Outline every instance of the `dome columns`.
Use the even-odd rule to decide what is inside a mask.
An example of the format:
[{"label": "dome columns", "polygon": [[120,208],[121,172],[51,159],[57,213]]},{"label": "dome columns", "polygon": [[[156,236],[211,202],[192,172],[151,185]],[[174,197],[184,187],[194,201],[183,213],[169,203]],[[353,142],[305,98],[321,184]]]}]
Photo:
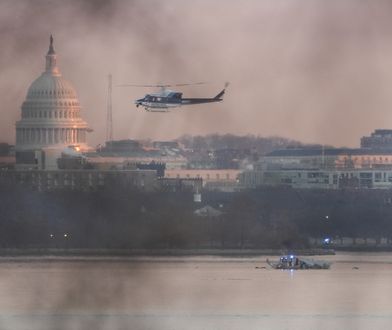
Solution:
[{"label": "dome columns", "polygon": [[43,146],[49,146],[55,144],[77,144],[86,142],[86,135],[84,130],[75,128],[17,128],[16,132],[16,136],[17,144],[39,144]]}]

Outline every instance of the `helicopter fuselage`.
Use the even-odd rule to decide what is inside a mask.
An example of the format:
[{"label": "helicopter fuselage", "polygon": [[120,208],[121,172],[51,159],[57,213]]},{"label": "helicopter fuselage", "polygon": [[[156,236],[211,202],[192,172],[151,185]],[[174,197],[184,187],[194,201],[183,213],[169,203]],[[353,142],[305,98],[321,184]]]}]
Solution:
[{"label": "helicopter fuselage", "polygon": [[137,107],[141,106],[145,108],[145,110],[155,112],[167,112],[169,108],[173,108],[181,106],[182,94],[174,91],[165,90],[160,93],[151,94],[147,94],[144,98],[136,100],[135,103]]},{"label": "helicopter fuselage", "polygon": [[170,90],[163,90],[159,93],[145,95],[144,98],[139,99],[135,101],[136,107],[144,107],[146,111],[153,112],[168,112],[172,108],[179,107],[183,105],[187,105],[207,103],[218,102],[222,101],[225,90],[224,88],[219,94],[212,98],[182,98],[182,93]]}]

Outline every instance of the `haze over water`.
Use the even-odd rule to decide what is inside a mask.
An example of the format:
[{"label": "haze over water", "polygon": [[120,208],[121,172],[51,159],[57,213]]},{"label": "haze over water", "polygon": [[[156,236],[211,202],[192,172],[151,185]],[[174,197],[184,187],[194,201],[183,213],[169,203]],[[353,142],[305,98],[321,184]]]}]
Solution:
[{"label": "haze over water", "polygon": [[392,254],[342,254],[322,258],[333,262],[331,270],[284,271],[260,268],[266,266],[264,257],[254,258],[190,257],[158,258],[81,260],[56,258],[48,260],[21,259],[2,260],[0,270],[0,328],[5,330],[33,329],[198,329],[389,329],[392,325]]}]

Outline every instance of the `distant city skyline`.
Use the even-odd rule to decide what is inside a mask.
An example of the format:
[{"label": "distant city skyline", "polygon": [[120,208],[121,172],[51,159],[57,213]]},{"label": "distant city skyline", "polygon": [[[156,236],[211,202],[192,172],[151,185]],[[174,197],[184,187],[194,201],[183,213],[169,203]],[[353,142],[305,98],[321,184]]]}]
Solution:
[{"label": "distant city skyline", "polygon": [[222,103],[175,110],[168,114],[147,113],[135,107],[133,101],[151,90],[147,89],[113,87],[113,113],[114,139],[143,139],[162,140],[173,139],[185,134],[198,135],[230,133],[240,135],[280,136],[308,143],[317,143],[338,146],[358,147],[360,136],[369,135],[375,128],[392,128],[392,45],[390,38],[392,31],[392,4],[387,1],[306,1],[246,0],[242,2],[221,0],[189,2],[177,0],[125,1],[17,1],[5,0],[0,3],[0,39],[3,46],[0,52],[0,96],[1,104],[0,141],[15,144],[15,122],[20,119],[20,108],[31,82],[44,70],[43,63],[50,33],[55,37],[59,63],[64,77],[73,83],[78,94],[85,120],[94,131],[88,136],[88,143],[92,146],[105,142],[107,75],[112,73],[114,86],[124,83],[181,83],[207,81],[207,85],[183,87],[182,91],[191,97],[213,95],[229,80],[231,84]]}]

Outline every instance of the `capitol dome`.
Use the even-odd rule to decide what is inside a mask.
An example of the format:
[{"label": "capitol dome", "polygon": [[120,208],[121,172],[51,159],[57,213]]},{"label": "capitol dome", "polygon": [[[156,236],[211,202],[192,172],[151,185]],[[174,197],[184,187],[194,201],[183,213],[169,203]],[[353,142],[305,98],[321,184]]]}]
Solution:
[{"label": "capitol dome", "polygon": [[63,78],[57,65],[57,56],[54,50],[52,37],[51,35],[49,48],[46,58],[46,63],[45,70],[31,85],[28,90],[26,98],[21,107],[22,112],[21,119],[16,124],[16,151],[31,150],[35,150],[45,148],[55,148],[59,149],[71,146],[76,146],[81,149],[87,149],[86,138],[86,134],[89,129],[87,124],[81,117],[81,109],[77,94],[74,88],[70,82]]},{"label": "capitol dome", "polygon": [[27,94],[27,99],[39,99],[45,96],[50,96],[54,98],[65,98],[65,97],[73,99],[77,99],[77,95],[75,90],[71,83],[63,78],[62,76],[55,76],[45,72],[33,82],[29,88]]}]

